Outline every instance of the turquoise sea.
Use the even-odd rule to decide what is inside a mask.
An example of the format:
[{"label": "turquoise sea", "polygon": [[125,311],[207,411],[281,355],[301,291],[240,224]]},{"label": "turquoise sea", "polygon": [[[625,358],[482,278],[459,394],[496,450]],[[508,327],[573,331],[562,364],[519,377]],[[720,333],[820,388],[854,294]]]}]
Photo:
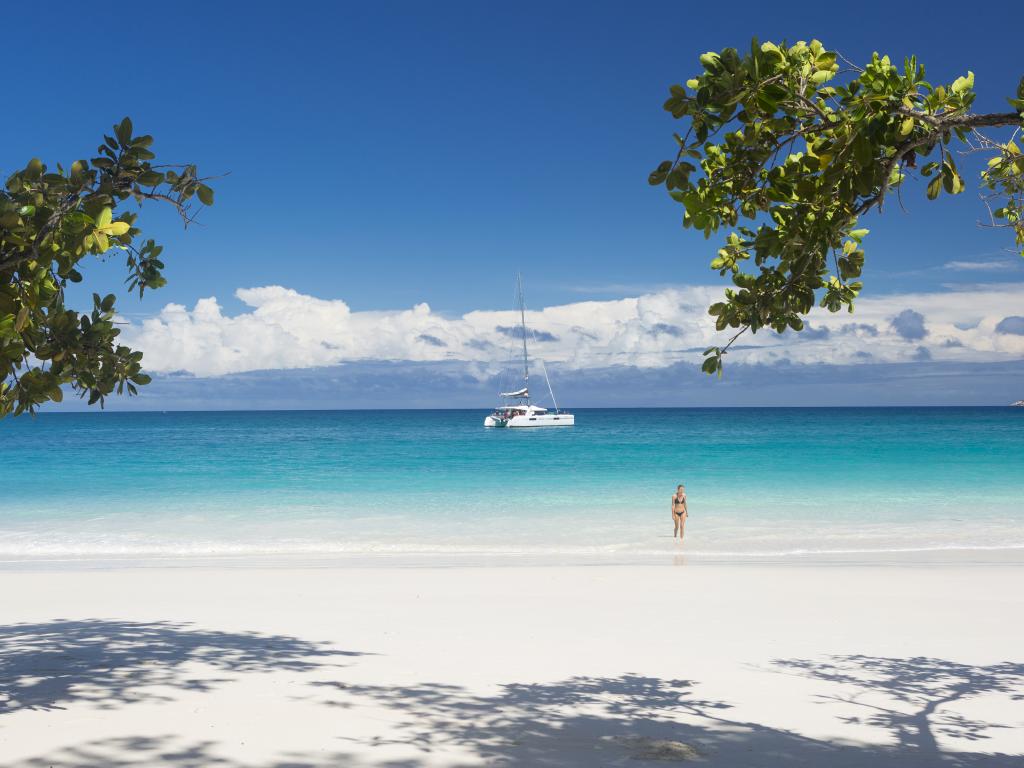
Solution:
[{"label": "turquoise sea", "polygon": [[[0,488],[0,562],[27,562],[160,563],[205,560],[344,560],[405,562],[662,562],[684,555],[691,559],[848,557],[910,553],[995,553],[1024,560],[1024,408],[848,409],[579,409],[575,429],[489,430],[481,426],[486,410],[281,412],[55,413],[0,422]],[[685,545],[672,540],[669,498],[678,482],[687,484],[691,513]]]}]

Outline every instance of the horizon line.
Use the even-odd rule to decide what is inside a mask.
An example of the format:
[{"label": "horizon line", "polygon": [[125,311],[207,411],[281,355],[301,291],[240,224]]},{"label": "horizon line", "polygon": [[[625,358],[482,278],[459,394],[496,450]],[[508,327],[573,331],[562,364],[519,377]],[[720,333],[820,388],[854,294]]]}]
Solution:
[{"label": "horizon line", "polygon": [[[402,408],[398,407],[307,408],[241,408],[195,409],[174,408],[162,409],[116,409],[112,410],[96,409],[53,409],[32,414],[30,418],[46,415],[81,415],[85,414],[110,415],[191,413],[335,413],[362,412],[477,412],[494,408],[490,405],[475,407]],[[729,405],[715,406],[705,405],[671,406],[642,405],[632,406],[586,406],[558,409],[564,411],[664,410],[815,410],[914,409],[918,410],[1012,408],[1021,407],[1011,403],[999,404],[975,404],[911,405],[890,404],[872,405]]]}]

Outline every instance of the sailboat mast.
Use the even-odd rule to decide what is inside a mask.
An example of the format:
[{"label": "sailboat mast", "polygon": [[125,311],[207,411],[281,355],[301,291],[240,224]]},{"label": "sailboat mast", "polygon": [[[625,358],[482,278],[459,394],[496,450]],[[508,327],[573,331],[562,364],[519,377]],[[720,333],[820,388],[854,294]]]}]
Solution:
[{"label": "sailboat mast", "polygon": [[521,316],[521,326],[523,349],[524,378],[527,388],[529,385],[529,375],[526,332],[525,315],[525,304],[522,283],[521,273],[517,273],[517,279],[518,297]]}]

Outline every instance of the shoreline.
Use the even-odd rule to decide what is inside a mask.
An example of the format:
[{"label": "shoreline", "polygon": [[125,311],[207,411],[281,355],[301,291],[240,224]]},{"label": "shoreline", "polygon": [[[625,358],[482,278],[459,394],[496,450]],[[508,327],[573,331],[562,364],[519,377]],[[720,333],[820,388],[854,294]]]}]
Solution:
[{"label": "shoreline", "polygon": [[47,557],[0,559],[0,572],[38,571],[106,571],[165,568],[175,570],[202,569],[294,569],[402,568],[426,569],[475,568],[527,568],[732,567],[870,567],[1024,566],[1024,544],[987,547],[939,547],[911,549],[768,553],[711,553],[689,552],[681,548],[675,552],[611,554],[492,552],[437,552],[269,553],[161,555],[144,554],[123,556]]}]

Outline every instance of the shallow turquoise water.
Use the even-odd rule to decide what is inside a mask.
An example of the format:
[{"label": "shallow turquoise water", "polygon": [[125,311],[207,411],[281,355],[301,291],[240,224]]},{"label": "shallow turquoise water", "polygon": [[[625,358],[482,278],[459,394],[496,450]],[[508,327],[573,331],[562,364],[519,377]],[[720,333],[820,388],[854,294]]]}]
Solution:
[{"label": "shallow turquoise water", "polygon": [[935,409],[597,409],[577,411],[578,427],[554,430],[489,430],[482,428],[483,411],[108,413],[57,414],[0,422],[0,469],[5,502],[0,517],[0,560],[271,555],[408,555],[446,557],[652,557],[678,550],[670,535],[669,498],[676,483],[686,482],[692,512],[685,551],[696,556],[793,556],[805,553],[1024,548],[1024,409],[996,408]]}]

